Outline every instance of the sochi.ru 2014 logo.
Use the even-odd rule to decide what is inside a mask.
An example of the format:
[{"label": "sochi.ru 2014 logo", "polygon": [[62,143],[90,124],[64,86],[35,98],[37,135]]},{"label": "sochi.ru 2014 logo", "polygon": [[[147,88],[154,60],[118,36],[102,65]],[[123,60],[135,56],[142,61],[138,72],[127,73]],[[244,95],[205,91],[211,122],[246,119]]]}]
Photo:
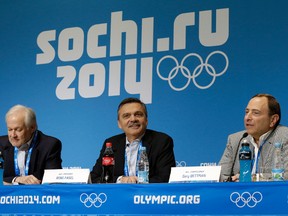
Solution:
[{"label": "sochi.ru 2014 logo", "polygon": [[89,195],[85,193],[82,193],[80,196],[80,201],[88,208],[89,208],[94,205],[94,207],[98,208],[102,206],[102,204],[106,202],[107,198],[107,195],[104,193],[100,193],[98,196],[96,193],[92,193]]},{"label": "sochi.ru 2014 logo", "polygon": [[261,193],[257,191],[252,194],[248,192],[244,192],[241,194],[237,192],[233,192],[230,196],[230,198],[231,202],[235,203],[238,208],[242,208],[247,205],[248,207],[252,208],[256,206],[256,204],[261,202],[263,197]]}]

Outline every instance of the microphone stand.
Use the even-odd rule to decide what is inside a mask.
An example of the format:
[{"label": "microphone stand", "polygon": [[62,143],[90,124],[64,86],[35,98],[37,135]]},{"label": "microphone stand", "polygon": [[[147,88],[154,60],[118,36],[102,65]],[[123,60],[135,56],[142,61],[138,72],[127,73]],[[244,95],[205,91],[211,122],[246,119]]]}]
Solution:
[{"label": "microphone stand", "polygon": [[229,176],[226,180],[226,182],[232,182],[233,169],[234,169],[235,164],[239,149],[240,145],[240,144],[243,139],[244,138],[248,136],[248,134],[246,131],[242,136],[238,143],[237,148],[234,159],[231,169],[230,175]]}]

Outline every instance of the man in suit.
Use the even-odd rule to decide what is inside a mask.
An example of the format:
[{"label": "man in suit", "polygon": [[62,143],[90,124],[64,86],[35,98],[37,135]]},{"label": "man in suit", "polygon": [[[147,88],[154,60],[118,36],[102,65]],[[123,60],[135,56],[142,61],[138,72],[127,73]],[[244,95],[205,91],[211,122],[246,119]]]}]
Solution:
[{"label": "man in suit", "polygon": [[139,152],[139,148],[141,145],[146,147],[149,161],[149,182],[152,183],[169,182],[171,167],[175,167],[175,160],[173,146],[174,146],[172,138],[166,134],[152,130],[147,129],[148,121],[148,116],[145,104],[136,98],[126,98],[118,105],[118,127],[124,131],[124,133],[106,139],[100,152],[100,155],[95,164],[91,173],[91,179],[93,183],[99,183],[101,178],[102,170],[102,158],[105,148],[105,142],[111,142],[113,147],[115,164],[114,169],[114,182],[121,183],[137,183],[137,169],[136,165],[137,161],[137,155]]},{"label": "man in suit", "polygon": [[62,167],[61,151],[62,147],[61,141],[53,137],[45,135],[41,131],[37,130],[37,124],[35,112],[30,108],[20,105],[15,105],[6,113],[6,123],[8,131],[8,135],[0,137],[0,146],[2,153],[3,151],[4,164],[3,183],[7,185],[12,184],[41,184],[45,169],[61,169]]},{"label": "man in suit", "polygon": [[240,168],[238,155],[240,150],[239,145],[244,136],[248,136],[246,138],[250,143],[250,148],[252,152],[253,161],[252,166],[252,170],[253,180],[259,180],[259,174],[266,173],[271,173],[274,149],[274,143],[279,141],[282,145],[282,150],[284,157],[284,164],[286,175],[288,172],[288,128],[279,124],[281,119],[281,112],[279,103],[274,97],[268,94],[257,94],[251,98],[246,108],[244,119],[244,123],[246,130],[238,132],[228,136],[228,142],[219,164],[221,167],[221,172],[220,181],[239,181],[239,170]]}]

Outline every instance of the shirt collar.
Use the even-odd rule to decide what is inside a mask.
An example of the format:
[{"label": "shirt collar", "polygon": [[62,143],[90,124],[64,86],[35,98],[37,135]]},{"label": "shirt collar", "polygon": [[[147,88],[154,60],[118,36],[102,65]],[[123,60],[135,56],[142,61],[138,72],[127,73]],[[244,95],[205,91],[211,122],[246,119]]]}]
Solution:
[{"label": "shirt collar", "polygon": [[[273,130],[269,130],[269,131],[261,135],[259,139],[259,148],[260,146],[260,145],[264,144],[263,143],[269,136],[272,131]],[[257,143],[255,142],[253,137],[250,135],[250,142],[254,145],[252,146],[257,146],[258,147]]]},{"label": "shirt collar", "polygon": [[135,143],[137,143],[138,144],[141,140],[143,138],[144,134],[142,135],[138,138],[132,141],[132,143],[130,143],[127,137],[126,135],[126,146],[133,145]]},{"label": "shirt collar", "polygon": [[35,134],[33,134],[30,140],[26,143],[25,143],[19,147],[19,151],[27,151],[30,147],[32,140]]}]

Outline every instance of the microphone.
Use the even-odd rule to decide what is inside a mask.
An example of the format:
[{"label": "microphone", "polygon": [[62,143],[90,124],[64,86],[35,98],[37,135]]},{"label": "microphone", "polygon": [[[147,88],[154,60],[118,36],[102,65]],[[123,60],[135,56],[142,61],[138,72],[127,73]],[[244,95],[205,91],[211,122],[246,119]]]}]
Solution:
[{"label": "microphone", "polygon": [[248,134],[246,131],[242,136],[238,143],[237,149],[235,155],[234,160],[232,165],[230,174],[226,181],[227,182],[232,182],[233,169],[234,169],[235,164],[239,149],[241,141],[246,137],[248,136]]}]

